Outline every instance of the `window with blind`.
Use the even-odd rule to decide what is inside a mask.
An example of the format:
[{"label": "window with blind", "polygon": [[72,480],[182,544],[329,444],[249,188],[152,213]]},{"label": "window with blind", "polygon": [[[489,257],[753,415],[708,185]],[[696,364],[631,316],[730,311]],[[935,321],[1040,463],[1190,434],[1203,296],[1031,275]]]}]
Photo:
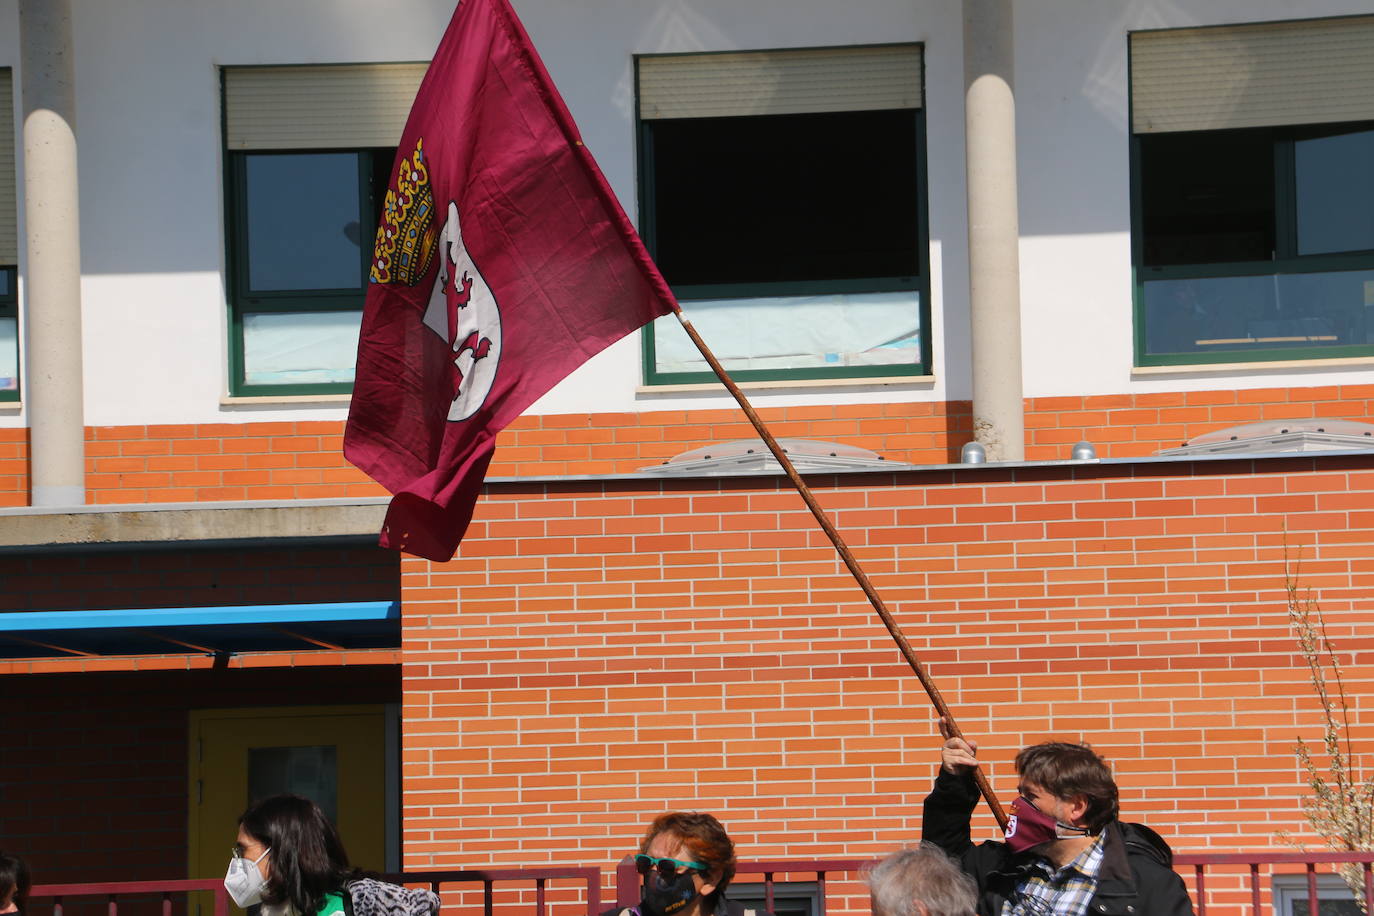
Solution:
[{"label": "window with blind", "polygon": [[425,69],[425,63],[224,68],[222,72],[226,153],[231,345],[230,394],[251,396],[345,393],[351,390],[359,329],[377,217],[404,124]]},{"label": "window with blind", "polygon": [[1130,35],[1131,81],[1133,256],[1136,279],[1136,362],[1143,366],[1374,356],[1374,16],[1137,32]]},{"label": "window with blind", "polygon": [[19,400],[18,270],[17,204],[18,198],[15,162],[14,98],[12,69],[0,67],[0,402]]},{"label": "window with blind", "polygon": [[[913,375],[929,372],[927,237],[924,168],[923,68],[920,44],[858,47],[641,56],[636,59],[642,235],[690,319],[732,375],[738,380]],[[652,324],[645,338],[646,382],[655,385],[714,380],[714,375],[672,317]]]}]

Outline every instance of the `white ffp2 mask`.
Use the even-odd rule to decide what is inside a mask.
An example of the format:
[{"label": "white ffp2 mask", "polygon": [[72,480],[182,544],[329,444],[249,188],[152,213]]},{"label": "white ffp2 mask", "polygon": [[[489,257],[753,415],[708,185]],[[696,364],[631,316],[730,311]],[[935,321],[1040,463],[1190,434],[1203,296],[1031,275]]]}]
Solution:
[{"label": "white ffp2 mask", "polygon": [[238,856],[231,859],[224,881],[224,886],[238,907],[245,908],[260,903],[262,898],[262,892],[266,883],[257,865],[271,851],[269,847],[258,859],[254,860]]}]

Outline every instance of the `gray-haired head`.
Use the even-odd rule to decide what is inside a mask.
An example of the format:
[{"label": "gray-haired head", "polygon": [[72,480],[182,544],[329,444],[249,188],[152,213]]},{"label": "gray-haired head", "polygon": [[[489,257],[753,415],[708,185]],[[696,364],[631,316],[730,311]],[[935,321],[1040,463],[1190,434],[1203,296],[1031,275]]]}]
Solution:
[{"label": "gray-haired head", "polygon": [[976,884],[949,856],[935,846],[924,844],[918,847],[902,849],[890,855],[867,871],[865,878],[871,892],[873,916],[974,916],[976,901]]}]

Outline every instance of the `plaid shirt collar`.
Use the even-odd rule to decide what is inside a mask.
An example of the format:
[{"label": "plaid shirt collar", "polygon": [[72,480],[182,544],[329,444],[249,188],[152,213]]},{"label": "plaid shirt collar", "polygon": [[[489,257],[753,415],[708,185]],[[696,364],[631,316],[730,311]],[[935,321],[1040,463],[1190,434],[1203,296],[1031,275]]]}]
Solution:
[{"label": "plaid shirt collar", "polygon": [[1085,916],[1098,884],[1098,875],[1104,856],[1104,835],[1100,835],[1071,862],[1057,869],[1048,860],[1038,859],[1032,863],[1017,886],[1015,893],[1004,904],[1001,916]]}]

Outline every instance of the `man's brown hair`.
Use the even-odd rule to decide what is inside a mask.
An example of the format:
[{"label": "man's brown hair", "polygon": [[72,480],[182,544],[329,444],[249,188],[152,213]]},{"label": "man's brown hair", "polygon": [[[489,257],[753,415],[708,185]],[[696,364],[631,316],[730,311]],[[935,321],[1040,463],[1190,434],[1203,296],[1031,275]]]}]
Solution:
[{"label": "man's brown hair", "polygon": [[1024,748],[1016,757],[1015,767],[1023,782],[1035,784],[1064,801],[1080,795],[1088,802],[1084,818],[1089,829],[1095,834],[1119,816],[1118,790],[1109,767],[1088,745],[1062,742],[1047,742]]}]

